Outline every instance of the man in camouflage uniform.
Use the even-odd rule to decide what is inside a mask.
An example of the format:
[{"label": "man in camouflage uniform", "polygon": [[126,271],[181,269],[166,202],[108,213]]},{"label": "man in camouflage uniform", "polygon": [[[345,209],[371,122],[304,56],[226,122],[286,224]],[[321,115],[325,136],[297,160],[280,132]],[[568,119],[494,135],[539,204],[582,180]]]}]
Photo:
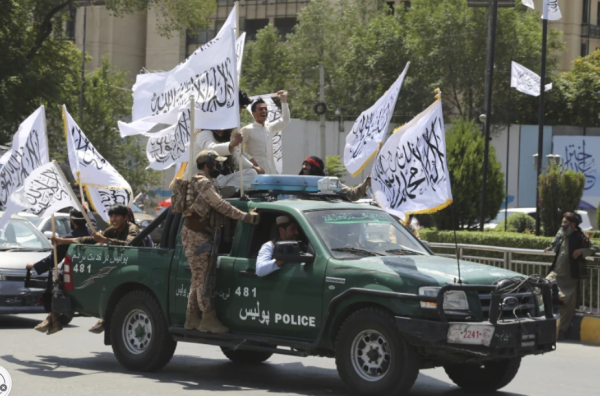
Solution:
[{"label": "man in camouflage uniform", "polygon": [[[318,157],[312,156],[304,159],[299,175],[316,176],[325,176],[325,163]],[[366,194],[371,185],[371,176],[369,175],[362,183],[355,187],[349,187],[345,185],[342,185],[341,193],[346,195],[347,199],[351,201],[356,201],[365,197]]]},{"label": "man in camouflage uniform", "polygon": [[[192,181],[188,184],[183,214],[185,220],[181,231],[181,235],[185,254],[192,271],[192,277],[186,317],[185,328],[215,333],[227,332],[229,330],[218,319],[213,305],[211,295],[216,279],[216,268],[210,264],[215,232],[222,223],[219,216],[225,216],[230,218],[256,224],[260,221],[259,214],[253,211],[246,213],[239,210],[223,200],[213,183],[213,179],[219,175],[220,164],[227,158],[218,156],[217,152],[210,150],[205,150],[200,152],[196,158],[198,173],[192,177]],[[210,271],[210,277],[208,287],[208,293],[204,294],[205,281]],[[202,318],[198,318],[201,310]]]}]

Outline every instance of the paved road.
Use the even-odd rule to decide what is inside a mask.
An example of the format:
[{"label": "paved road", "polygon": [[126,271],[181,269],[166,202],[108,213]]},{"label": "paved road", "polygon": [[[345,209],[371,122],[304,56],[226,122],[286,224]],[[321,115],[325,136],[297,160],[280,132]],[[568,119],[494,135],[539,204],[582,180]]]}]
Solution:
[{"label": "paved road", "polygon": [[[175,356],[166,368],[156,373],[138,374],[125,371],[116,360],[110,347],[104,346],[102,337],[88,332],[95,320],[87,318],[75,318],[71,325],[55,335],[47,336],[31,329],[44,317],[40,315],[20,315],[16,316],[0,316],[0,365],[8,370],[13,380],[12,396],[59,396],[82,395],[86,396],[127,395],[192,395],[196,394],[235,395],[347,395],[347,391],[337,374],[333,359],[274,356],[266,364],[250,367],[242,367],[231,364],[216,347],[179,343]],[[561,342],[556,352],[543,356],[526,358],[516,379],[498,395],[508,396],[537,395],[551,396],[574,395],[584,396],[598,395],[600,387],[600,347]],[[465,394],[452,384],[442,369],[423,370],[410,394],[414,396],[459,396]]]}]

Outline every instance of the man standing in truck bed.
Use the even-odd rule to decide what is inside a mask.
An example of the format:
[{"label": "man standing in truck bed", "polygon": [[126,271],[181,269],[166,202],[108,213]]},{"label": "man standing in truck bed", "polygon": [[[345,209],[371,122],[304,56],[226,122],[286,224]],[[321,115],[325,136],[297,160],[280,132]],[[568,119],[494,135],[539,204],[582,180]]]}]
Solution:
[{"label": "man standing in truck bed", "polygon": [[[259,216],[256,212],[245,213],[232,206],[219,195],[213,183],[213,179],[219,176],[221,163],[227,158],[218,156],[217,152],[210,150],[202,150],[196,158],[198,172],[192,179],[187,188],[183,209],[184,224],[181,230],[181,236],[185,254],[192,271],[192,277],[187,307],[185,329],[198,329],[203,332],[221,333],[229,331],[218,319],[212,301],[211,294],[216,278],[216,268],[210,264],[215,232],[223,224],[219,219],[219,214],[233,219],[240,220],[255,224],[259,223]],[[209,277],[207,293],[203,293],[207,277]],[[182,193],[174,189],[174,195]],[[199,319],[199,311],[203,313]]]}]

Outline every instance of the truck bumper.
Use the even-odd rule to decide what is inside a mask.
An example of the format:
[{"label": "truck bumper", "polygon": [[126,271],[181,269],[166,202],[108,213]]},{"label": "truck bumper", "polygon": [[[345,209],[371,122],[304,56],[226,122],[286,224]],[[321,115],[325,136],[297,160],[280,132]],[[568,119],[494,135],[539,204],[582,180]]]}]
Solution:
[{"label": "truck bumper", "polygon": [[549,352],[555,350],[557,322],[556,318],[548,319],[544,317],[540,318],[499,321],[495,324],[488,322],[479,322],[471,324],[486,324],[494,327],[494,332],[489,346],[451,343],[448,342],[448,330],[452,324],[470,324],[463,322],[441,322],[400,317],[395,317],[396,322],[405,340],[412,345],[425,348],[426,352],[434,354],[440,359],[455,362],[475,362],[533,355]]}]

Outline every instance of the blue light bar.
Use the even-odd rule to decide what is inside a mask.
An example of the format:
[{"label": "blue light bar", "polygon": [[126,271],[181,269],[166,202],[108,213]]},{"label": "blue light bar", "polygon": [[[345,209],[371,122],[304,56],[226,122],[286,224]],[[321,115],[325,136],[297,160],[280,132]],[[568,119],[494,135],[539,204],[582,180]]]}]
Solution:
[{"label": "blue light bar", "polygon": [[324,177],[320,176],[285,175],[258,175],[252,183],[252,189],[259,191],[279,191],[294,192],[315,193],[319,193],[318,181]]}]

